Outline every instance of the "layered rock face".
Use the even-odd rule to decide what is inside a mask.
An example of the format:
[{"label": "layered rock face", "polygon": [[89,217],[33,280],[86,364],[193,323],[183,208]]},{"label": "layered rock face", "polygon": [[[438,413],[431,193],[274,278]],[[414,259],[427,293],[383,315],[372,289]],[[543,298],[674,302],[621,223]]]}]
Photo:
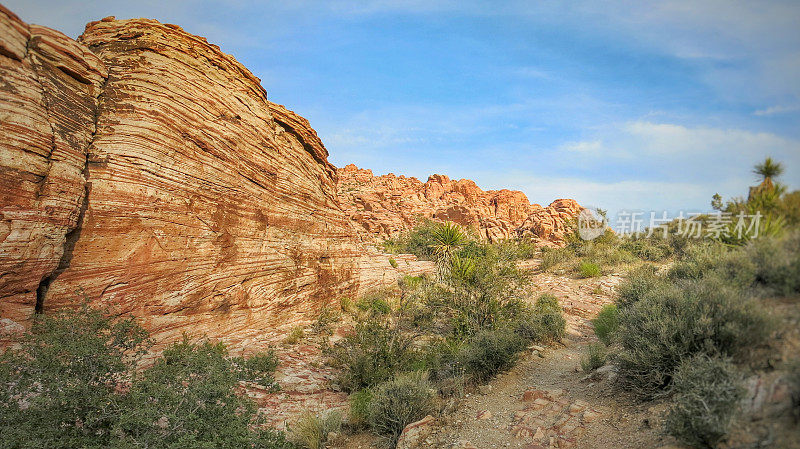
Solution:
[{"label": "layered rock face", "polygon": [[107,76],[105,65],[86,48],[60,33],[50,29],[24,23],[11,12],[0,6],[0,170],[0,317],[0,329],[17,330],[34,313],[39,283],[56,269],[63,257],[67,238],[77,227],[86,193],[86,169],[87,150],[93,140],[97,110],[97,99]]},{"label": "layered rock face", "polygon": [[422,218],[429,218],[440,221],[449,221],[477,230],[480,236],[490,241],[526,236],[544,244],[562,244],[567,232],[566,223],[577,215],[582,208],[575,200],[563,199],[557,200],[547,207],[531,204],[523,192],[502,189],[483,191],[471,179],[453,180],[443,175],[431,175],[425,183],[414,177],[397,176],[393,174],[374,176],[371,170],[359,168],[352,164],[338,170],[338,190],[342,206],[351,218],[360,225],[364,234],[376,238],[393,238],[412,228]]},{"label": "layered rock face", "polygon": [[[141,19],[117,21],[112,18],[90,23],[77,42],[53,30],[26,24],[4,9],[0,13],[0,115],[0,169],[3,173],[0,219],[0,317],[6,328],[24,326],[36,308],[45,312],[85,301],[109,307],[116,313],[137,315],[160,342],[172,341],[185,332],[192,336],[205,335],[247,345],[270,337],[276,328],[313,316],[322,303],[396,281],[387,259],[359,243],[352,224],[338,205],[334,167],[327,160],[328,152],[306,120],[281,106],[269,103],[259,80],[233,58],[205,40],[172,25]],[[409,260],[400,269],[418,270]]]}]

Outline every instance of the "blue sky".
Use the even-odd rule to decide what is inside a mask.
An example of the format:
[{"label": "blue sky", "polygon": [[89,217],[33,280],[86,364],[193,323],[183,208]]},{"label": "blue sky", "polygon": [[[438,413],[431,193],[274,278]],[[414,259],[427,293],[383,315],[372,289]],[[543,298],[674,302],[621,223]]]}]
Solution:
[{"label": "blue sky", "polygon": [[770,154],[788,168],[781,181],[800,189],[800,1],[574,1],[475,2],[471,1],[249,1],[80,1],[0,0],[26,21],[54,27],[75,38],[86,22],[107,16],[155,18],[207,37],[261,78],[270,98],[307,117],[331,152],[331,161],[339,167],[351,162],[380,174],[390,172],[426,178],[432,172],[473,179],[483,188],[522,189],[532,201],[544,204],[562,196],[611,210],[706,210],[715,191],[726,197],[743,194],[756,181],[749,168]]}]

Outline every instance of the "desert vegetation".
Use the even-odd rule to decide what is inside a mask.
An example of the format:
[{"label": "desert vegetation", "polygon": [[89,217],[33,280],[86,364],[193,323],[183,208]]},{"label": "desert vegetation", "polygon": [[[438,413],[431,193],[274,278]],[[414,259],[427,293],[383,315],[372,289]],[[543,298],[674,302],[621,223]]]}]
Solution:
[{"label": "desert vegetation", "polygon": [[[773,335],[787,325],[769,313],[766,301],[776,298],[796,298],[800,292],[800,235],[790,214],[783,214],[785,194],[773,179],[780,171],[780,165],[769,159],[755,168],[765,176],[762,184],[751,189],[749,200],[734,199],[723,208],[719,197],[714,199],[714,205],[731,213],[741,210],[759,210],[769,219],[765,235],[755,239],[724,238],[682,243],[679,251],[675,244],[669,244],[670,263],[661,267],[643,263],[630,271],[625,281],[618,287],[616,304],[605,307],[593,322],[595,332],[600,342],[589,347],[581,365],[588,371],[598,368],[608,359],[618,370],[620,384],[644,401],[667,398],[670,404],[664,423],[665,431],[692,447],[714,447],[724,440],[739,410],[744,388],[743,379],[757,371],[776,368],[763,365],[775,342]],[[619,251],[630,251],[632,242],[638,245],[644,240],[630,240],[619,243]],[[791,365],[785,363],[778,368],[791,372]],[[771,207],[765,200],[765,196],[774,200]]]},{"label": "desert vegetation", "polygon": [[271,351],[247,358],[230,356],[222,343],[183,341],[169,346],[159,358],[144,368],[138,365],[151,344],[147,333],[132,319],[111,320],[106,311],[84,307],[79,310],[38,316],[33,328],[20,339],[18,349],[8,349],[0,358],[0,448],[48,447],[119,448],[151,447],[172,448],[201,447],[244,447],[274,449],[293,448],[282,433],[259,426],[264,418],[257,414],[255,404],[238,392],[243,384],[252,383],[268,389],[278,389],[273,376],[278,360]]},{"label": "desert vegetation", "polygon": [[566,323],[556,297],[549,294],[530,299],[527,277],[517,268],[516,261],[531,252],[525,241],[496,244],[481,243],[454,224],[424,222],[401,240],[387,244],[388,248],[417,254],[437,261],[437,273],[431,277],[408,277],[400,281],[398,291],[382,291],[359,299],[351,314],[355,322],[352,332],[327,351],[331,364],[339,369],[338,385],[350,394],[350,425],[355,429],[368,429],[393,445],[406,425],[438,410],[452,397],[458,396],[473,385],[488,381],[498,373],[512,367],[520,354],[533,342],[546,342],[562,339]]}]

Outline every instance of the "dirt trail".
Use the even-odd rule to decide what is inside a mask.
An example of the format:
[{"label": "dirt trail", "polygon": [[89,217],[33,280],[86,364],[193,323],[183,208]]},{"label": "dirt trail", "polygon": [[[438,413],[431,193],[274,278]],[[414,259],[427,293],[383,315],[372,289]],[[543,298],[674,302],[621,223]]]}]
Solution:
[{"label": "dirt trail", "polygon": [[585,346],[595,340],[589,322],[603,305],[610,302],[613,289],[621,277],[615,275],[583,280],[545,274],[533,274],[532,279],[538,291],[554,293],[559,297],[568,319],[568,335],[562,343],[546,348],[534,347],[524,355],[515,367],[463,399],[455,412],[441,419],[436,428],[422,446],[442,448],[604,448],[657,448],[665,445],[657,429],[658,405],[640,406],[623,392],[614,390],[608,377],[611,373],[588,376],[580,370],[579,365]]}]

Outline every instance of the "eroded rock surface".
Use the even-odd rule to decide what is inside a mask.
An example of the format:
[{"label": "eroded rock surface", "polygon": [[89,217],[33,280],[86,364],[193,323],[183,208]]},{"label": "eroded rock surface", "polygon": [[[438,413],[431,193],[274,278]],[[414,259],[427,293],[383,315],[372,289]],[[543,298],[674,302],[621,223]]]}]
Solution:
[{"label": "eroded rock surface", "polygon": [[374,176],[371,170],[359,168],[351,164],[338,170],[338,190],[342,205],[352,219],[360,225],[362,234],[374,238],[393,238],[414,227],[421,218],[429,218],[441,221],[450,221],[476,230],[481,237],[490,241],[497,241],[519,236],[526,236],[544,244],[562,244],[567,233],[566,223],[577,215],[582,208],[573,200],[563,199],[557,200],[547,207],[531,204],[524,193],[505,189],[484,191],[469,179],[453,180],[443,175],[431,175],[425,183],[416,178],[391,174]]},{"label": "eroded rock surface", "polygon": [[114,313],[137,315],[160,343],[172,341],[184,334],[220,338],[236,346],[257,346],[279,336],[273,330],[311,319],[322,305],[343,295],[356,296],[366,289],[393,284],[401,272],[413,273],[426,269],[410,258],[393,270],[387,257],[359,243],[353,224],[338,205],[334,167],[327,160],[328,152],[306,120],[280,105],[270,103],[258,79],[218,47],[175,26],[144,19],[117,21],[113,17],[90,23],[77,41],[44,27],[27,25],[5,9],[0,10],[0,118],[3,130],[0,140],[0,299],[0,317],[4,330],[24,328],[37,307],[45,312],[85,301],[109,307]]}]

